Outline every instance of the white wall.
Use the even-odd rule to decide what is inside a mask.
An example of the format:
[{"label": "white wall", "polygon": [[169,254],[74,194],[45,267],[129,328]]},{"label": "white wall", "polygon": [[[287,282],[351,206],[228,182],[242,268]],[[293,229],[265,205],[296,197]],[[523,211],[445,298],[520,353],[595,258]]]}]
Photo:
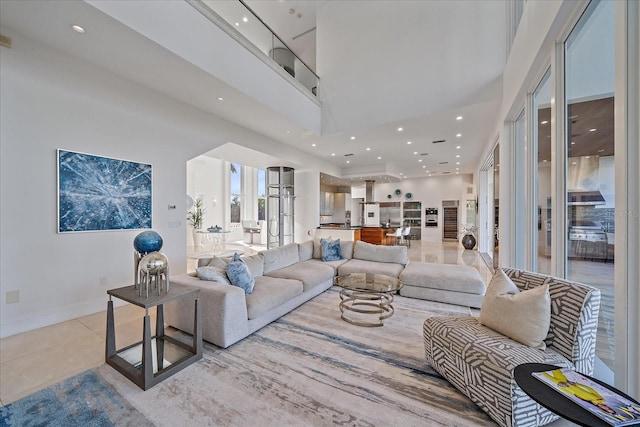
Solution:
[{"label": "white wall", "polygon": [[[376,183],[374,189],[374,197],[376,201],[404,202],[406,193],[412,193],[411,201],[417,201],[422,202],[422,241],[442,241],[443,214],[442,205],[442,200],[459,200],[459,224],[462,224],[466,199],[472,197],[467,194],[467,189],[471,185],[472,175],[454,175],[452,176],[429,177],[403,180],[398,183]],[[438,208],[438,227],[424,227],[424,209],[433,207]],[[395,189],[401,189],[402,196],[395,196]],[[391,199],[386,198],[388,194],[392,195]]]},{"label": "white wall", "polygon": [[[0,294],[2,298],[0,313],[0,336],[6,336],[103,310],[106,306],[106,289],[132,284],[132,240],[139,231],[126,231],[56,234],[56,148],[153,164],[153,228],[164,237],[163,252],[169,257],[171,275],[186,271],[186,161],[225,143],[231,135],[241,135],[243,140],[271,147],[273,151],[297,152],[263,136],[172,99],[67,55],[50,46],[32,41],[14,30],[2,28],[2,34],[12,38],[12,49],[0,48],[0,93],[1,203]],[[19,303],[5,304],[8,291],[19,291]]]}]

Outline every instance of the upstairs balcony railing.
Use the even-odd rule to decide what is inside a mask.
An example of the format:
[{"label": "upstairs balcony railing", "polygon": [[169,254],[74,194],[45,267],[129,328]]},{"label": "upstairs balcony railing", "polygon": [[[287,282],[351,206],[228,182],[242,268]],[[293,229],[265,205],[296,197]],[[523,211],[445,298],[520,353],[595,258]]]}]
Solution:
[{"label": "upstairs balcony railing", "polygon": [[272,29],[246,5],[240,0],[227,1],[213,0],[186,0],[195,8],[203,12],[203,7],[219,17],[267,56],[310,91],[313,95],[317,95],[317,90],[319,83],[319,78],[311,68],[293,52]]}]

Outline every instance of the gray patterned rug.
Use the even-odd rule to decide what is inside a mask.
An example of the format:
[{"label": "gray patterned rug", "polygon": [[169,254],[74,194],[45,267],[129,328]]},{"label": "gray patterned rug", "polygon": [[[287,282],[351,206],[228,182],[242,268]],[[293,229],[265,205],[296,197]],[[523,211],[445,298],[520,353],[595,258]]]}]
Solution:
[{"label": "gray patterned rug", "polygon": [[[352,325],[340,320],[338,292],[333,288],[226,350],[206,343],[203,359],[144,393],[106,364],[94,371],[109,389],[112,401],[124,400],[121,410],[111,407],[109,411],[129,411],[131,405],[139,414],[128,413],[135,425],[153,424],[159,426],[314,426],[337,425],[360,426],[495,426],[493,422],[470,401],[427,365],[423,357],[422,324],[425,318],[434,315],[469,315],[469,309],[443,304],[397,297],[395,303],[396,313],[380,328],[365,328]],[[123,418],[112,415],[114,425],[125,425]],[[103,425],[110,425],[108,416]]]}]

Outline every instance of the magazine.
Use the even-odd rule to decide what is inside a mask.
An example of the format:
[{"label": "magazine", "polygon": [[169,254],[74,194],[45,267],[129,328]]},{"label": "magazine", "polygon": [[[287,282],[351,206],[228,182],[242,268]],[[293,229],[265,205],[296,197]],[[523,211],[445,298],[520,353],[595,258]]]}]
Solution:
[{"label": "magazine", "polygon": [[534,377],[540,380],[590,412],[594,414],[609,424],[616,427],[623,426],[640,425],[640,403],[632,401],[616,392],[601,385],[589,378],[569,368],[561,368],[553,370],[531,373]]}]

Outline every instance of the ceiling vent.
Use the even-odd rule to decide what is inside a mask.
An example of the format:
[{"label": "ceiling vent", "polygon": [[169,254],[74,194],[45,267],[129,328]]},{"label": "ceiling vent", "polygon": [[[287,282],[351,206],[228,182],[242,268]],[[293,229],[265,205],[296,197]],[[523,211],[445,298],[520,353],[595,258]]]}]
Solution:
[{"label": "ceiling vent", "polygon": [[448,164],[450,162],[446,161],[444,162],[439,162],[439,164],[444,165],[444,164]]},{"label": "ceiling vent", "polygon": [[355,155],[352,153],[348,153],[350,154],[346,154],[343,156],[348,157]]},{"label": "ceiling vent", "polygon": [[424,156],[428,155],[428,153],[420,153],[420,156]]},{"label": "ceiling vent", "polygon": [[435,140],[431,142],[434,144],[443,143],[447,141],[445,140]]},{"label": "ceiling vent", "polygon": [[444,171],[446,172],[442,172],[442,174],[450,174],[450,172],[448,171]]}]

